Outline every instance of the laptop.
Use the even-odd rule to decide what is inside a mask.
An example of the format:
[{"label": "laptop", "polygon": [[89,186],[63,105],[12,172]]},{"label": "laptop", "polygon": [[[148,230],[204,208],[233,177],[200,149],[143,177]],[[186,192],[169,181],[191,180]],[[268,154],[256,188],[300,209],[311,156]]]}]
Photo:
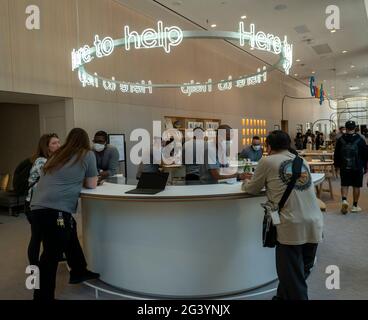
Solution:
[{"label": "laptop", "polygon": [[144,194],[153,195],[163,191],[165,188],[168,179],[169,173],[155,172],[153,173],[142,173],[138,183],[136,189],[135,189],[125,192],[127,194]]}]

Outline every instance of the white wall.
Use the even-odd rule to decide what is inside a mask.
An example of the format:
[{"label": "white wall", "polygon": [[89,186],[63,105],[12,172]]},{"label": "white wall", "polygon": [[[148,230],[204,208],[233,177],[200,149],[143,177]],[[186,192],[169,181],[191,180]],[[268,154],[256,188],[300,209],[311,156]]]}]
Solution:
[{"label": "white wall", "polygon": [[63,142],[66,136],[66,104],[64,100],[59,102],[50,103],[46,104],[42,104],[39,106],[40,128],[40,135],[51,133],[56,133]]},{"label": "white wall", "polygon": [[35,151],[39,138],[39,109],[37,105],[11,104],[0,103],[0,135],[2,138],[1,145],[0,168],[0,173],[8,173],[12,175],[16,167],[20,162],[28,157],[31,157]]},{"label": "white wall", "polygon": [[[134,128],[151,128],[153,120],[162,120],[164,116],[193,116],[218,118],[235,128],[240,128],[242,118],[267,119],[268,130],[272,130],[275,124],[280,124],[282,99],[285,94],[306,98],[310,95],[308,87],[278,71],[269,74],[267,82],[261,85],[223,92],[215,92],[187,97],[177,89],[156,89],[152,95],[136,95],[105,92],[102,88],[82,88],[76,72],[71,71],[71,50],[86,44],[92,44],[95,34],[120,38],[123,26],[127,24],[137,31],[155,25],[158,18],[166,17],[169,23],[174,23],[184,30],[196,29],[192,24],[166,12],[149,17],[112,0],[36,0],[32,3],[40,6],[42,26],[40,30],[29,31],[24,27],[25,10],[29,0],[0,0],[0,5],[4,10],[0,12],[0,36],[8,45],[0,47],[0,90],[57,96],[67,100],[66,102],[40,106],[41,132],[56,131],[63,137],[74,125],[86,128],[90,135],[100,129],[112,132],[123,132],[129,135]],[[121,48],[108,57],[94,61],[88,67],[90,71],[108,77],[115,75],[117,79],[133,81],[144,79],[156,82],[181,83],[193,80],[204,81],[210,78],[214,80],[224,79],[229,75],[236,76],[253,73],[259,67],[264,66],[262,61],[219,40],[188,40],[173,49],[171,54],[165,54],[162,49],[125,51]],[[287,100],[285,107],[285,119],[289,120],[290,133],[294,136],[296,124],[310,122],[325,116],[326,107],[320,107],[317,100]],[[129,166],[131,176],[134,168]]]}]

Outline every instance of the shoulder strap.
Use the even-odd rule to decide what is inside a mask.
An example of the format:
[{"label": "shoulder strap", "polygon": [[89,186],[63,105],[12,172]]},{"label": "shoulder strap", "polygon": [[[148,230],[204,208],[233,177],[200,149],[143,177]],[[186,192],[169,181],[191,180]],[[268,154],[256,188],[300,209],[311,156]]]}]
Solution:
[{"label": "shoulder strap", "polygon": [[283,208],[293,189],[297,181],[301,175],[301,172],[303,161],[302,157],[296,156],[292,164],[292,176],[282,197],[279,203],[279,211]]},{"label": "shoulder strap", "polygon": [[359,138],[357,139],[353,142],[353,145],[358,145],[360,141],[362,138],[361,137],[357,137]]}]

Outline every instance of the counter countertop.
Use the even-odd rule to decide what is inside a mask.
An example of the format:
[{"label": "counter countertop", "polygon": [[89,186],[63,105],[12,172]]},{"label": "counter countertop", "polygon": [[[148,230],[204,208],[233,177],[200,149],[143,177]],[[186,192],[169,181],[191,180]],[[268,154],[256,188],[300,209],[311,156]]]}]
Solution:
[{"label": "counter countertop", "polygon": [[[91,198],[104,200],[137,201],[172,201],[185,200],[190,201],[216,199],[229,199],[249,198],[254,196],[241,191],[241,182],[237,182],[233,184],[220,183],[222,184],[198,185],[172,186],[167,186],[165,190],[155,195],[125,194],[125,192],[134,189],[135,185],[126,185],[109,183],[105,183],[95,189],[83,189],[81,193],[81,198]],[[317,185],[323,181],[325,175],[320,173],[312,173],[312,179],[314,184]]]}]

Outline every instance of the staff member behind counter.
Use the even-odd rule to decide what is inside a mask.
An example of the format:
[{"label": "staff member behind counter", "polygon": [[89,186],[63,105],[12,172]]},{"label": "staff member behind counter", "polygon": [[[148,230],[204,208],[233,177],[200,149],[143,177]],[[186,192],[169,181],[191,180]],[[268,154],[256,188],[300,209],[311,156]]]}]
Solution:
[{"label": "staff member behind counter", "polygon": [[[191,144],[186,143],[184,148],[186,169],[187,173],[186,180],[189,181],[198,180],[204,184],[211,184],[216,183],[220,180],[235,178],[243,181],[246,175],[237,173],[229,174],[224,174],[220,168],[227,166],[221,163],[226,162],[218,160],[220,156],[227,152],[232,142],[231,139],[231,127],[227,125],[220,125],[219,130],[226,130],[226,139],[222,141],[219,141],[218,131],[216,133],[216,142],[215,140],[216,150],[213,152],[209,152],[209,143],[204,134],[203,130],[199,128],[194,130],[195,138],[193,141],[193,148],[190,148]],[[203,152],[200,152],[201,148],[201,144],[203,144]]]},{"label": "staff member behind counter", "polygon": [[116,147],[111,145],[107,144],[108,138],[108,134],[104,131],[98,131],[95,135],[93,141],[93,146],[94,152],[96,159],[97,167],[99,174],[100,178],[105,178],[110,176],[114,176],[117,172],[119,164],[119,153]]},{"label": "staff member behind counter", "polygon": [[254,136],[252,140],[252,144],[246,148],[242,150],[241,154],[240,152],[240,157],[245,159],[249,159],[254,162],[257,162],[262,158],[263,152],[261,145],[261,141],[259,137],[258,136]]}]

